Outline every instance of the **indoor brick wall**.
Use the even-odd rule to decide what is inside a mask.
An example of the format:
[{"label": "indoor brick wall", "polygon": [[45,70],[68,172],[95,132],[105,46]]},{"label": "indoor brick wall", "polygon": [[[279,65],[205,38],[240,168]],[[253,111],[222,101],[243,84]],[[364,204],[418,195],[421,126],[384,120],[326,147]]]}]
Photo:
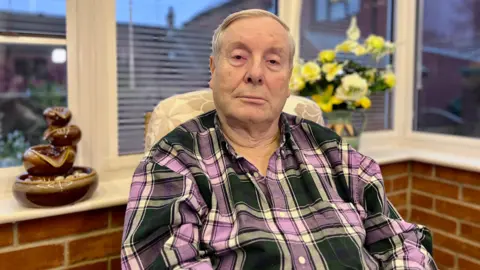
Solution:
[{"label": "indoor brick wall", "polygon": [[410,199],[411,205],[410,220],[427,225],[433,231],[434,247],[434,255],[437,263],[444,269],[480,269],[480,173],[469,172],[445,167],[414,162],[412,166],[411,189]]},{"label": "indoor brick wall", "polygon": [[[403,217],[412,222],[426,225],[432,231],[434,247],[434,258],[440,269],[480,269],[480,173],[461,170],[417,162],[398,163],[381,166],[385,181],[385,186],[389,198],[395,206],[403,208],[405,199],[408,212],[403,211]],[[404,176],[407,170],[408,188],[407,199],[403,196],[403,192],[397,190],[402,189],[405,184]]]},{"label": "indoor brick wall", "polygon": [[[441,269],[480,269],[480,183],[480,173],[476,173],[416,162],[400,162],[381,166],[388,198],[406,220],[427,225],[432,230],[434,239],[434,258]],[[115,207],[9,224],[0,225],[0,269],[37,269],[102,270],[107,269],[116,270],[121,268],[119,258],[125,206]]]},{"label": "indoor brick wall", "polygon": [[46,218],[19,222],[19,223],[0,225],[0,269],[23,269],[27,270],[44,269],[93,270],[121,269],[119,259],[125,207],[121,206]]}]

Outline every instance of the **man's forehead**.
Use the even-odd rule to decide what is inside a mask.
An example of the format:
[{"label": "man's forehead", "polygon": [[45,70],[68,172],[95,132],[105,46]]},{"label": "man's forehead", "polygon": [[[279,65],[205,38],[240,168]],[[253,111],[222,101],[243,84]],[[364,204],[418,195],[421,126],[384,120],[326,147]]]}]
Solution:
[{"label": "man's forehead", "polygon": [[251,18],[243,18],[238,20],[234,22],[226,28],[224,33],[227,35],[231,35],[248,34],[263,32],[270,36],[287,36],[288,34],[287,30],[277,21],[272,18],[266,17],[253,17]]},{"label": "man's forehead", "polygon": [[[233,23],[225,30],[223,38],[226,46],[231,47],[241,47],[246,45],[250,41],[257,41],[258,37],[259,36],[268,40],[270,39],[275,44],[271,48],[278,51],[286,50],[285,49],[288,45],[288,32],[282,25],[273,19],[269,18],[245,18],[247,19],[242,19]],[[254,19],[267,19],[270,21],[266,21],[259,24],[258,21],[254,21]]]}]

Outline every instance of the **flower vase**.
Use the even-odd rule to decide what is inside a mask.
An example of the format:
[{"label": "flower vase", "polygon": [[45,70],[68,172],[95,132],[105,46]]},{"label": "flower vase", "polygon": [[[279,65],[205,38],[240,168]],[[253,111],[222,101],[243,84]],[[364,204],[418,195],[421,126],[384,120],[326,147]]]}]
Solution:
[{"label": "flower vase", "polygon": [[[331,112],[324,113],[325,122],[327,127],[331,129],[354,148],[354,149],[358,150],[360,145],[360,138],[366,126],[367,118],[365,112],[362,110],[335,110]],[[354,116],[358,113],[360,116],[360,121],[354,121]]]}]

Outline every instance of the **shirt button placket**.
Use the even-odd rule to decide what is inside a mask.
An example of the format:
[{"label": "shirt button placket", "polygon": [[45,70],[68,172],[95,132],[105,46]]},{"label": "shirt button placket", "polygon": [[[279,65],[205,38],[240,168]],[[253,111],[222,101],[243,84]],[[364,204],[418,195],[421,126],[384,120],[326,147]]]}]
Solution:
[{"label": "shirt button placket", "polygon": [[292,243],[292,257],[295,269],[313,269],[313,268],[309,261],[307,261],[307,249],[304,244],[300,243]]}]

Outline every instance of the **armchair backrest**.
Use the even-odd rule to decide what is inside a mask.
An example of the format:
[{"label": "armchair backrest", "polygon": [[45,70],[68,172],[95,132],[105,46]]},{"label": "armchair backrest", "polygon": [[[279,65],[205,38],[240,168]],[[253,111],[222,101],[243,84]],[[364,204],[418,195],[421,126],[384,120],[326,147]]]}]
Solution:
[{"label": "armchair backrest", "polygon": [[[153,112],[145,114],[145,151],[149,151],[154,144],[163,137],[178,126],[187,121],[209,111],[215,109],[212,93],[211,89],[203,89],[173,96],[159,102]],[[322,125],[324,124],[321,110],[315,102],[307,98],[291,95],[287,100],[283,110],[284,112],[310,120]]]}]

